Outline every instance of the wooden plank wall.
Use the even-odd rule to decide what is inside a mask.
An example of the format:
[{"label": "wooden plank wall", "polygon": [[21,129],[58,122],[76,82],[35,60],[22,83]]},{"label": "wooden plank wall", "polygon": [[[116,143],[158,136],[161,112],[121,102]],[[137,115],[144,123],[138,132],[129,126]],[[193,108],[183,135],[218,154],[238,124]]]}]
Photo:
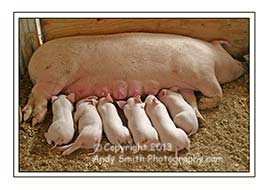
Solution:
[{"label": "wooden plank wall", "polygon": [[233,56],[238,57],[248,53],[249,39],[249,19],[41,19],[41,25],[43,34],[46,41],[62,37],[70,36],[83,35],[109,34],[125,32],[148,32],[167,33],[184,35],[193,37],[208,41],[211,41],[217,39],[221,39],[228,40],[232,46],[228,50]]},{"label": "wooden plank wall", "polygon": [[[185,35],[208,41],[211,41],[217,39],[221,39],[228,40],[232,46],[227,49],[234,57],[240,57],[245,54],[248,54],[249,48],[249,19],[41,19],[41,27],[43,35],[45,41],[47,41],[63,37],[81,35],[86,35],[109,34],[125,32],[148,32],[165,33]],[[20,70],[20,74],[25,74],[30,58],[35,50],[40,46],[36,26],[35,19],[20,19],[19,22],[20,29],[19,36],[20,48],[19,50],[20,54],[19,58]]]},{"label": "wooden plank wall", "polygon": [[19,67],[20,75],[24,75],[26,73],[28,64],[30,59],[30,58],[35,50],[39,47],[39,43],[38,38],[35,21],[35,19],[19,19]]}]

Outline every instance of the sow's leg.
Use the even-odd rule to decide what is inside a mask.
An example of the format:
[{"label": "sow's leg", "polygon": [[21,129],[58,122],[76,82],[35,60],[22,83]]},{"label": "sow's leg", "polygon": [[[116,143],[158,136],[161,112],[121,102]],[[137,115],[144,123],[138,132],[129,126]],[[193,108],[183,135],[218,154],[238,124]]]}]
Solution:
[{"label": "sow's leg", "polygon": [[200,99],[198,107],[201,110],[203,110],[216,107],[221,101],[222,97],[222,90],[220,85],[215,75],[211,76],[213,77],[209,77],[202,81],[201,87],[199,89],[204,96]]},{"label": "sow's leg", "polygon": [[41,123],[44,119],[46,115],[47,111],[47,106],[48,100],[50,100],[52,96],[52,95],[56,95],[62,90],[58,88],[56,88],[58,85],[54,83],[45,83],[37,82],[33,88],[30,95],[27,103],[23,109],[22,110],[23,116],[23,120],[26,121],[31,118],[32,118],[32,126],[36,125],[37,123]]}]

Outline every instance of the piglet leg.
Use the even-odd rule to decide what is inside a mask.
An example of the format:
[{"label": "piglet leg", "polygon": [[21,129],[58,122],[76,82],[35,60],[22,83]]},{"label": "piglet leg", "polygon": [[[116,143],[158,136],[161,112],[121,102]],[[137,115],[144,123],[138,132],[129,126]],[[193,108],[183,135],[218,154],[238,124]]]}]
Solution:
[{"label": "piglet leg", "polygon": [[69,155],[76,150],[80,149],[81,147],[81,145],[77,143],[73,143],[59,148],[58,149],[58,150],[63,151],[62,155],[65,156]]},{"label": "piglet leg", "polygon": [[57,150],[62,152],[66,150],[72,146],[73,144],[72,142],[71,144],[65,145],[58,147],[57,146]]},{"label": "piglet leg", "polygon": [[205,122],[205,120],[201,113],[199,112],[197,104],[197,101],[193,90],[185,89],[181,89],[183,90],[179,90],[180,93],[183,97],[186,102],[190,104],[194,111],[196,115],[201,121]]},{"label": "piglet leg", "polygon": [[178,114],[173,118],[173,120],[177,127],[181,128],[190,136],[195,133],[197,132],[198,128],[198,122],[196,118],[196,116],[195,115],[193,119],[193,117],[189,117],[189,114],[186,112],[182,112]]}]

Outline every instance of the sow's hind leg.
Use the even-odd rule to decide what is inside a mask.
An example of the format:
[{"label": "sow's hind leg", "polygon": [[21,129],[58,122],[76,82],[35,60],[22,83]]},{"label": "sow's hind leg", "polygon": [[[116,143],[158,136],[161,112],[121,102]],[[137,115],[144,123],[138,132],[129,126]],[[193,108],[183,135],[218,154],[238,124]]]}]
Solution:
[{"label": "sow's hind leg", "polygon": [[206,77],[202,82],[199,89],[204,96],[202,96],[199,102],[198,107],[201,110],[203,110],[216,107],[221,102],[222,96],[222,90],[220,85],[215,75],[211,75],[210,77]]},{"label": "sow's hind leg", "polygon": [[54,83],[43,83],[37,82],[33,88],[30,95],[27,103],[22,110],[23,118],[24,121],[27,121],[28,119],[32,119],[32,126],[36,125],[37,123],[41,123],[44,119],[46,115],[47,111],[47,106],[48,100],[50,100],[52,96],[52,95],[56,95],[62,90],[58,88],[56,90],[57,85]]}]

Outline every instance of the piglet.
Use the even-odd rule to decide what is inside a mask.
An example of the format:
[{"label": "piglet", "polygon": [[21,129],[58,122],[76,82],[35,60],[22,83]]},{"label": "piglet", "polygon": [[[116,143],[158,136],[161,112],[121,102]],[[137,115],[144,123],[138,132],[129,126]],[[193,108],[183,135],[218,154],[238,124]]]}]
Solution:
[{"label": "piglet", "polygon": [[158,132],[161,143],[166,146],[167,151],[175,152],[177,158],[177,153],[179,150],[186,149],[188,150],[190,147],[190,141],[186,133],[181,129],[176,127],[172,120],[171,119],[166,108],[155,96],[151,95],[150,95],[146,97],[145,102],[145,109],[147,114]]},{"label": "piglet", "polygon": [[198,120],[194,110],[193,109],[184,99],[181,95],[181,94],[166,89],[162,89],[158,95],[158,97],[162,103],[163,102],[169,111],[173,120],[177,127],[182,128],[189,136],[196,133],[198,129]]},{"label": "piglet", "polygon": [[76,150],[82,148],[88,149],[95,148],[94,152],[93,152],[89,154],[94,154],[98,149],[98,147],[101,141],[102,135],[102,124],[101,119],[97,111],[96,107],[98,100],[97,102],[97,97],[87,97],[87,98],[80,100],[76,105],[76,111],[74,115],[74,121],[76,125],[75,124],[76,127],[78,123],[78,130],[79,134],[75,142],[58,148],[58,150],[63,151],[62,155],[68,155],[75,151]]},{"label": "piglet", "polygon": [[58,145],[66,144],[70,142],[72,139],[74,135],[75,130],[74,129],[74,125],[72,113],[73,111],[73,103],[75,99],[74,93],[72,93],[67,96],[65,95],[56,96],[52,96],[52,100],[51,98],[52,103],[53,121],[49,128],[47,133],[45,133],[45,137],[48,143],[48,144],[52,144],[53,141],[55,145],[51,148],[53,149]]},{"label": "piglet", "polygon": [[134,141],[135,143],[138,147],[139,150],[141,145],[142,146],[146,149],[151,149],[153,145],[154,146],[158,146],[159,144],[159,140],[157,132],[152,125],[148,117],[145,112],[144,108],[144,104],[142,102],[139,95],[134,98],[134,97],[129,98],[127,101],[117,101],[117,103],[121,109],[123,109],[125,115],[128,121],[128,126],[133,136]]},{"label": "piglet", "polygon": [[132,144],[132,138],[130,133],[127,127],[123,126],[123,124],[121,118],[120,118],[115,106],[113,103],[113,100],[109,93],[106,97],[99,98],[99,102],[97,106],[98,111],[102,119],[104,131],[107,137],[111,144],[115,145],[120,147],[121,151],[122,153],[124,148],[120,145],[122,144]]}]

